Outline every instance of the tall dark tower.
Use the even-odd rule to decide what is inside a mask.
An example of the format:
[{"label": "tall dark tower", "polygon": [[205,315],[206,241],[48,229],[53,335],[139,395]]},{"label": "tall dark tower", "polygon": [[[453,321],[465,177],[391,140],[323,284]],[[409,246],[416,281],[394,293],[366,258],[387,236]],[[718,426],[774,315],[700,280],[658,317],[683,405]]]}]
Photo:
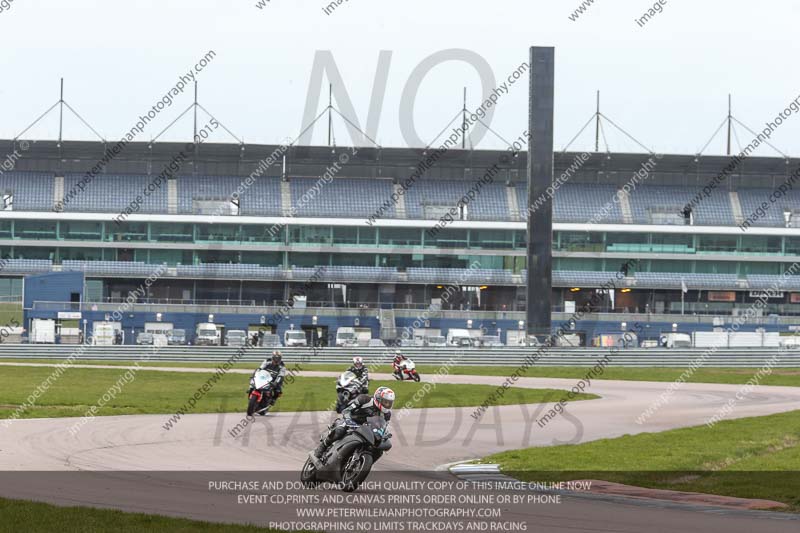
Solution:
[{"label": "tall dark tower", "polygon": [[[547,188],[552,185],[554,172],[553,141],[554,94],[554,47],[530,47],[529,128],[528,158],[527,162],[528,206],[540,205],[534,213],[529,211],[528,224],[527,261],[528,278],[527,283],[527,333],[540,338],[551,335],[552,266],[552,199],[547,196]],[[536,204],[539,197],[545,198],[545,202]]]}]

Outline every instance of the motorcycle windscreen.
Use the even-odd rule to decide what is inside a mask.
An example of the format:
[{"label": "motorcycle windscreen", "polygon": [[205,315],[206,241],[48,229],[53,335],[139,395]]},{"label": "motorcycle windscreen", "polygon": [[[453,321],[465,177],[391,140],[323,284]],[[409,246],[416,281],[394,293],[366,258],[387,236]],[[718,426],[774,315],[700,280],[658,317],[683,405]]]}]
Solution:
[{"label": "motorcycle windscreen", "polygon": [[253,378],[255,386],[255,388],[260,389],[264,388],[272,382],[272,375],[268,371],[264,370],[257,370]]},{"label": "motorcycle windscreen", "polygon": [[369,417],[361,429],[365,430],[373,439],[378,440],[383,438],[388,428],[388,424],[382,414],[377,416]]},{"label": "motorcycle windscreen", "polygon": [[356,379],[356,375],[353,372],[347,371],[342,373],[338,381],[340,387],[345,387],[349,384]]}]

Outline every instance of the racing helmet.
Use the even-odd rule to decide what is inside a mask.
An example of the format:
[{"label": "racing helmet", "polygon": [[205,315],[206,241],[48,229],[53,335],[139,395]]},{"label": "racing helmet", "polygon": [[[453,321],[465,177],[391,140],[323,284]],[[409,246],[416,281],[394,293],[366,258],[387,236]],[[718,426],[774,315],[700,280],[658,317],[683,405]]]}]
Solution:
[{"label": "racing helmet", "polygon": [[382,412],[387,412],[392,409],[395,399],[395,394],[393,390],[387,387],[384,386],[377,388],[373,396],[373,400],[374,406]]},{"label": "racing helmet", "polygon": [[353,364],[355,368],[360,369],[363,367],[363,358],[359,356],[355,356],[357,357],[353,357]]},{"label": "racing helmet", "polygon": [[273,364],[280,364],[282,361],[282,355],[280,351],[276,350],[274,350],[272,354],[272,360]]}]

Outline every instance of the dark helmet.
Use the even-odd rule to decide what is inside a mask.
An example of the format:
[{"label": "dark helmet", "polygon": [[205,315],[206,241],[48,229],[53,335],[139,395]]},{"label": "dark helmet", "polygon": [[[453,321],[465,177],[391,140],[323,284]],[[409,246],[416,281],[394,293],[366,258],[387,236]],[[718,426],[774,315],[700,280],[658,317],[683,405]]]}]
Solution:
[{"label": "dark helmet", "polygon": [[273,364],[280,364],[282,361],[282,355],[280,351],[276,350],[272,352],[272,360]]}]

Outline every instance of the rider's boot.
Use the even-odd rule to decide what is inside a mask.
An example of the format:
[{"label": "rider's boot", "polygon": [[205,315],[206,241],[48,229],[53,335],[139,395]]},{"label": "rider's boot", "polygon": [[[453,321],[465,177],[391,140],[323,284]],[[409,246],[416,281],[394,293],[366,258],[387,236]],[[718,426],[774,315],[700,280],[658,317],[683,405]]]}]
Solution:
[{"label": "rider's boot", "polygon": [[313,454],[317,459],[321,459],[326,450],[327,450],[328,446],[324,440],[320,442],[320,443],[317,447],[313,452]]}]

